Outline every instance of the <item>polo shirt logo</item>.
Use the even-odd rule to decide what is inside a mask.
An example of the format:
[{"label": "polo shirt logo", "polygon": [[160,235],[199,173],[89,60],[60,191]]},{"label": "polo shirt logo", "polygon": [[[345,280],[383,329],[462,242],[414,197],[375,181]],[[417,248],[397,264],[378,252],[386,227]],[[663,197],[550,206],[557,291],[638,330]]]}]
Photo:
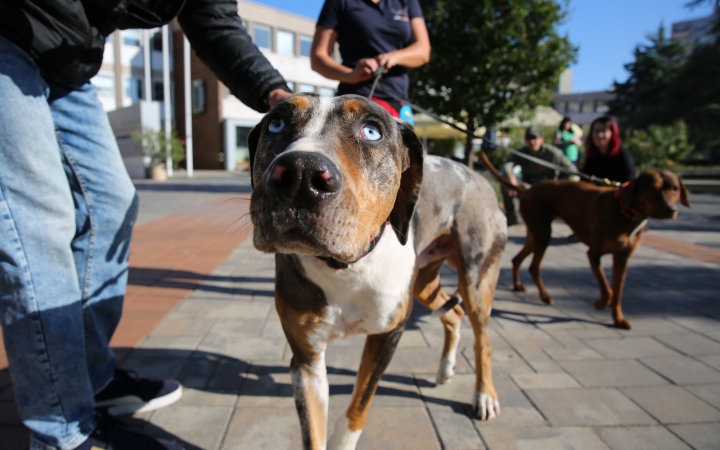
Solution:
[{"label": "polo shirt logo", "polygon": [[409,22],[409,17],[408,10],[407,8],[403,8],[395,11],[393,11],[393,20],[397,20],[402,21]]}]

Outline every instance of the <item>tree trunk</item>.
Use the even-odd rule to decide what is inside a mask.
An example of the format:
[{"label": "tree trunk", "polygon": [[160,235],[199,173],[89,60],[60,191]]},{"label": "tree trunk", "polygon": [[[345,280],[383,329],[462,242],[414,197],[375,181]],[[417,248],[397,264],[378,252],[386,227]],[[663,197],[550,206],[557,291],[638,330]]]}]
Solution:
[{"label": "tree trunk", "polygon": [[472,140],[474,136],[474,132],[475,130],[472,122],[466,124],[466,128],[469,133],[466,137],[465,147],[464,152],[463,163],[467,165],[472,168],[473,157],[472,152]]}]

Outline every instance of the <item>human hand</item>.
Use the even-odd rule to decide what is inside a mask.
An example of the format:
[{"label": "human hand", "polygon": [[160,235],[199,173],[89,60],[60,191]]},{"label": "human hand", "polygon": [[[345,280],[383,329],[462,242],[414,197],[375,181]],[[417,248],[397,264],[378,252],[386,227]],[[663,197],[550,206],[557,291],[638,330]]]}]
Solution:
[{"label": "human hand", "polygon": [[395,51],[386,53],[379,55],[375,58],[378,64],[378,67],[384,66],[385,68],[384,72],[387,73],[389,69],[390,69],[398,64],[399,59]]},{"label": "human hand", "polygon": [[275,89],[269,93],[267,101],[271,109],[275,107],[282,102],[287,98],[293,94],[283,89]]},{"label": "human hand", "polygon": [[371,78],[374,72],[378,69],[379,65],[375,58],[364,58],[359,61],[351,73],[346,74],[345,82],[351,84],[356,84],[367,80]]}]

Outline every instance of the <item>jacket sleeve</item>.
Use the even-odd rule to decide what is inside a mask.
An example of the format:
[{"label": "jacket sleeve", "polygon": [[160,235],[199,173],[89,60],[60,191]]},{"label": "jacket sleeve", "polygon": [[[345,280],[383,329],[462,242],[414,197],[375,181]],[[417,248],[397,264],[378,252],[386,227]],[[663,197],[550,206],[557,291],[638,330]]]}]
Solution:
[{"label": "jacket sleeve", "polygon": [[198,56],[230,90],[241,101],[258,112],[268,112],[267,96],[272,90],[280,88],[290,91],[283,77],[252,42],[238,15],[237,4],[234,0],[187,0],[186,4],[178,16],[178,20],[192,47]]}]

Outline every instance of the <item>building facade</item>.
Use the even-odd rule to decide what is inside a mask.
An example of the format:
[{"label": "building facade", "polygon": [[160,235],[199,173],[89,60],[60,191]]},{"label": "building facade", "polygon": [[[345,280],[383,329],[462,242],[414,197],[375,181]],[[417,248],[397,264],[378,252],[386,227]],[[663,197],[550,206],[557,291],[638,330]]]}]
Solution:
[{"label": "building facade", "polygon": [[613,93],[609,91],[597,91],[595,92],[574,93],[562,94],[558,93],[554,95],[551,105],[555,110],[564,116],[570,117],[572,121],[582,127],[589,126],[595,118],[608,114],[608,103],[613,97]]},{"label": "building facade", "polygon": [[714,38],[711,32],[715,23],[720,17],[720,0],[715,0],[714,11],[712,15],[702,18],[673,23],[671,37],[682,41],[690,47],[700,44],[706,44],[711,43]]},{"label": "building facade", "polygon": [[[264,116],[241,103],[191,51],[192,119],[194,150],[194,167],[198,169],[222,169],[233,170],[248,164],[247,134]],[[324,78],[311,70],[309,56],[315,28],[315,20],[247,1],[238,1],[238,11],[248,32],[256,45],[287,81],[293,92],[314,92],[321,95],[334,96],[338,82]],[[147,49],[150,55],[150,89],[146,88],[145,51],[143,30],[124,30],[113,33],[106,42],[103,65],[92,81],[97,87],[100,100],[108,112],[130,107],[144,101],[163,102],[163,55],[161,29],[149,30]],[[168,46],[173,128],[181,139],[185,134],[184,111],[183,32],[175,21],[171,26],[171,35]],[[123,114],[123,126],[114,127],[118,141],[128,141],[128,114]],[[130,151],[130,145],[123,145],[123,158],[137,160],[140,150]],[[138,118],[138,126],[147,126],[147,120]],[[156,127],[160,131],[163,118],[161,113]],[[113,118],[121,114],[110,114],[112,126]]]}]

